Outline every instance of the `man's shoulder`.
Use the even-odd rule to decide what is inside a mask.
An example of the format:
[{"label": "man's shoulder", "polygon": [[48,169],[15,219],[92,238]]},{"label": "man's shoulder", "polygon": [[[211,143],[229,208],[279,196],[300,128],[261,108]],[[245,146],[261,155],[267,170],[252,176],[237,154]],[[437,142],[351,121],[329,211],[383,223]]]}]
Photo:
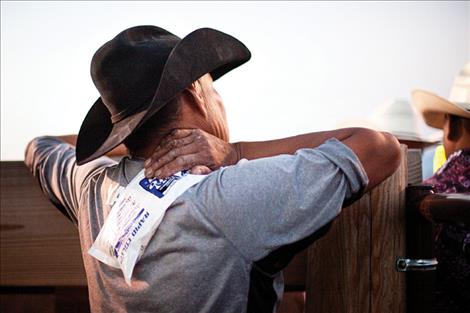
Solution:
[{"label": "man's shoulder", "polygon": [[122,186],[126,186],[144,167],[144,160],[137,159],[133,159],[127,156],[120,158],[114,158],[112,159],[114,163],[108,163],[101,167],[96,171],[95,175],[99,176],[103,176],[112,180],[118,183]]}]

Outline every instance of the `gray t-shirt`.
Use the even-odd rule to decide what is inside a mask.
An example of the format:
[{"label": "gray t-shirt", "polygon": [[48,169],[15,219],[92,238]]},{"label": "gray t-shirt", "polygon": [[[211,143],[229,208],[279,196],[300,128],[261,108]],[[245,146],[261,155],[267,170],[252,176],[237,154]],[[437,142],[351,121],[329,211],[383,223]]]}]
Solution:
[{"label": "gray t-shirt", "polygon": [[[126,186],[143,167],[143,160],[124,158],[118,163],[105,156],[82,166],[76,166],[75,148],[52,137],[39,137],[32,141],[26,149],[25,162],[39,180],[44,191],[53,202],[63,207],[79,229],[82,254],[88,282],[90,303],[92,312],[246,312],[251,272],[254,263],[275,250],[307,237],[329,222],[340,213],[343,203],[365,187],[368,181],[365,171],[354,153],[346,146],[334,138],[315,149],[301,149],[293,155],[284,155],[243,162],[213,172],[203,181],[189,189],[172,204],[134,271],[131,286],[126,285],[120,270],[109,267],[87,254],[110,210],[109,198],[118,186]],[[276,273],[273,278],[273,287],[279,298],[282,294],[282,274]]]}]

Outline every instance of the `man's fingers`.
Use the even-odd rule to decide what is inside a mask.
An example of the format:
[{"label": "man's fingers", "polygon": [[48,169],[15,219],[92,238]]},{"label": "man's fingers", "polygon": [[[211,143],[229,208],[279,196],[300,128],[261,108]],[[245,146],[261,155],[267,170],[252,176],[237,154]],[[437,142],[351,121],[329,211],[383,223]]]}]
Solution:
[{"label": "man's fingers", "polygon": [[179,156],[166,164],[158,170],[154,171],[153,176],[158,178],[162,178],[170,176],[182,170],[190,169],[196,166],[196,162],[197,156],[196,154],[185,154]]},{"label": "man's fingers", "polygon": [[186,156],[190,156],[199,151],[197,145],[188,144],[180,147],[175,148],[166,152],[163,156],[160,157],[146,168],[145,173],[146,177],[150,177],[153,175],[158,176],[156,173],[159,169],[168,170],[168,164],[177,160],[180,162],[180,167],[175,167],[171,168],[172,173],[170,175],[180,170],[189,169],[195,165],[194,163],[188,163],[194,159],[190,158],[186,158]]},{"label": "man's fingers", "polygon": [[217,158],[221,152],[211,147],[211,143],[218,142],[214,139],[221,141],[217,138],[212,139],[211,136],[198,129],[177,129],[163,139],[159,146],[152,155],[145,163],[145,175],[148,177],[165,177],[181,170],[191,169],[196,164],[204,166],[208,169],[200,168],[194,169],[198,172],[205,173],[214,166],[220,163]]},{"label": "man's fingers", "polygon": [[190,144],[194,142],[195,138],[195,136],[190,135],[180,139],[176,139],[160,144],[150,158],[146,161],[145,166],[146,168],[157,162],[165,155],[166,155],[173,150]]},{"label": "man's fingers", "polygon": [[198,165],[191,168],[191,174],[198,175],[203,175],[211,173],[212,171],[209,167],[201,165]]},{"label": "man's fingers", "polygon": [[163,138],[160,144],[161,145],[163,146],[169,142],[173,141],[174,140],[184,138],[186,137],[194,134],[195,129],[173,129],[168,135]]},{"label": "man's fingers", "polygon": [[181,156],[185,155],[192,154],[198,151],[198,147],[197,145],[187,144],[188,145],[184,145],[172,148],[169,150],[164,149],[166,151],[163,155],[159,157],[151,167],[155,170],[169,162]]}]

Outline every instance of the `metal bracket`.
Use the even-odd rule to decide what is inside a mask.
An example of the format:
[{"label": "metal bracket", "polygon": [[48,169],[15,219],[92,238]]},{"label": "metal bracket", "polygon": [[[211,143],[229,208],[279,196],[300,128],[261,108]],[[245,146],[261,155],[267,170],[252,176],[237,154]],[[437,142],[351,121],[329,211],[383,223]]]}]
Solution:
[{"label": "metal bracket", "polygon": [[436,270],[438,263],[437,259],[434,258],[430,259],[408,259],[403,257],[399,257],[396,262],[396,269],[398,272],[421,271],[432,271]]}]

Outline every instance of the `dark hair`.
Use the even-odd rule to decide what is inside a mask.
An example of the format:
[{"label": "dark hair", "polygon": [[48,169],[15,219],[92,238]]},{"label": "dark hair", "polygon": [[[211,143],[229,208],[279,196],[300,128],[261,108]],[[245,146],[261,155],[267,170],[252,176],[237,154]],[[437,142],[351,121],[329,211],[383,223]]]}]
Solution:
[{"label": "dark hair", "polygon": [[160,110],[130,134],[123,142],[129,151],[131,155],[135,155],[139,151],[146,147],[148,144],[153,142],[150,138],[157,136],[162,137],[166,135],[170,130],[171,126],[179,117],[181,106],[180,96],[177,96],[172,99]]},{"label": "dark hair", "polygon": [[470,134],[470,119],[454,115],[449,114],[449,139],[453,140],[457,140],[461,135],[461,132],[464,131]]}]

